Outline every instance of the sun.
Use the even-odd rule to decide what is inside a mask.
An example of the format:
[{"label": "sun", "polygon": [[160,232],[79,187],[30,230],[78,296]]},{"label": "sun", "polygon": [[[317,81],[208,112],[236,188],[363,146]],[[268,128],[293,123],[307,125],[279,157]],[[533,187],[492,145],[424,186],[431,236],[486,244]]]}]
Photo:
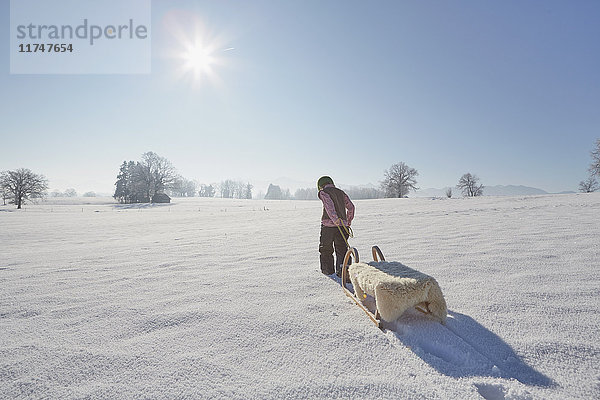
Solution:
[{"label": "sun", "polygon": [[211,77],[214,73],[214,69],[217,64],[217,58],[213,49],[209,46],[200,42],[197,42],[187,45],[181,57],[183,63],[182,68],[186,73],[191,73],[195,81],[200,80],[205,77]]},{"label": "sun", "polygon": [[221,75],[224,68],[229,68],[232,61],[231,52],[234,48],[230,46],[230,37],[226,36],[224,32],[212,29],[200,19],[199,15],[186,13],[178,10],[171,10],[163,19],[164,26],[169,34],[163,46],[163,53],[165,58],[169,59],[176,79],[189,83],[195,88],[207,85],[218,87],[222,85]]}]

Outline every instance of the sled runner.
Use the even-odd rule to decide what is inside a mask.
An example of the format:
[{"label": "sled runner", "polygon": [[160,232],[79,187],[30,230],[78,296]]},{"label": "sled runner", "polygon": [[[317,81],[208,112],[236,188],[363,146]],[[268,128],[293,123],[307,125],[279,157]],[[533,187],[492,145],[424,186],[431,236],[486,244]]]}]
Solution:
[{"label": "sled runner", "polygon": [[[375,314],[370,311],[355,295],[355,293],[351,292],[346,286],[346,284],[349,280],[348,262],[352,256],[353,263],[359,263],[359,258],[358,251],[355,247],[350,247],[347,251],[344,259],[342,269],[341,282],[342,288],[346,295],[352,299],[369,317],[373,321],[377,327],[381,329],[381,319],[377,310]],[[373,250],[375,253],[375,246],[373,246]]]},{"label": "sled runner", "polygon": [[[372,246],[373,262],[365,263],[360,263],[358,252],[355,248],[349,248],[343,261],[341,283],[344,293],[349,297],[365,312],[378,328],[382,329],[382,320],[392,322],[398,318],[408,309],[413,307],[417,310],[443,323],[445,322],[447,311],[446,304],[439,286],[434,278],[396,262],[387,262],[378,246]],[[369,295],[375,298],[376,308],[374,313],[362,302]],[[348,281],[352,282],[354,293],[345,286]],[[348,262],[352,259],[352,263]]]}]

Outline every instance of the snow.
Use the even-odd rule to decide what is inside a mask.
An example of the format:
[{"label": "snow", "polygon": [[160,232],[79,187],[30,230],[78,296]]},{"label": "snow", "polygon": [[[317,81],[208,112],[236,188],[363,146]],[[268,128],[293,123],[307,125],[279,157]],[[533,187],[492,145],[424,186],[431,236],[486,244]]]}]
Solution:
[{"label": "snow", "polygon": [[600,222],[600,194],[577,194],[522,197],[485,197],[473,199],[389,199],[357,201],[352,244],[368,262],[371,245],[378,244],[389,261],[397,261],[436,278],[447,300],[449,315],[446,327],[412,311],[380,331],[342,291],[337,281],[320,273],[317,253],[321,204],[316,201],[260,201],[209,199],[174,199],[172,204],[148,206],[122,206],[105,200],[43,202],[18,211],[8,206],[0,207],[0,398],[213,398],[246,399],[293,398],[587,399],[600,398]]}]

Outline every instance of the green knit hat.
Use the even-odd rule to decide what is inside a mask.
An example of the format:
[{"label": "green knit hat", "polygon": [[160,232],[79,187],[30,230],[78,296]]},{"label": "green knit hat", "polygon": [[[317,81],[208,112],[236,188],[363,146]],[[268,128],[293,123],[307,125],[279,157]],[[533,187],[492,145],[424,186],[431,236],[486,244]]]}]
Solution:
[{"label": "green knit hat", "polygon": [[334,184],[333,179],[328,176],[323,176],[318,180],[317,185],[318,190],[322,190],[325,185],[330,184]]}]

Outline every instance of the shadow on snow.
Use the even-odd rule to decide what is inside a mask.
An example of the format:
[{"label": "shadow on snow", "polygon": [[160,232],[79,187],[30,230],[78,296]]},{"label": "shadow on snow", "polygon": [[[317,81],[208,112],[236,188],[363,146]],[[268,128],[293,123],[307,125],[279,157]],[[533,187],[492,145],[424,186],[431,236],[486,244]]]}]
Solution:
[{"label": "shadow on snow", "polygon": [[143,209],[162,207],[164,207],[172,205],[171,203],[132,203],[128,204],[116,204],[112,205],[113,208],[117,210]]},{"label": "shadow on snow", "polygon": [[[502,378],[509,379],[513,378],[526,385],[545,387],[553,387],[557,385],[552,379],[537,371],[522,360],[509,345],[498,336],[467,315],[452,311],[448,311],[448,317],[445,325],[430,319],[417,311],[413,308],[402,315],[398,320],[391,323],[383,321],[381,327],[392,332],[395,340],[401,345],[410,349],[420,358],[440,373],[456,378],[477,376]],[[369,295],[363,303],[373,312],[375,311],[375,300]],[[332,274],[330,278],[341,285],[341,279]],[[347,284],[348,289],[352,290],[352,284]]]},{"label": "shadow on snow", "polygon": [[439,372],[452,377],[467,377],[471,376],[496,377],[508,379],[513,378],[524,384],[542,387],[553,387],[557,384],[551,379],[525,363],[505,341],[469,316],[453,311],[448,311],[448,318],[445,325],[428,319],[416,311],[410,310],[398,320],[384,327],[393,331],[394,335],[404,346],[408,347],[418,356]]}]

